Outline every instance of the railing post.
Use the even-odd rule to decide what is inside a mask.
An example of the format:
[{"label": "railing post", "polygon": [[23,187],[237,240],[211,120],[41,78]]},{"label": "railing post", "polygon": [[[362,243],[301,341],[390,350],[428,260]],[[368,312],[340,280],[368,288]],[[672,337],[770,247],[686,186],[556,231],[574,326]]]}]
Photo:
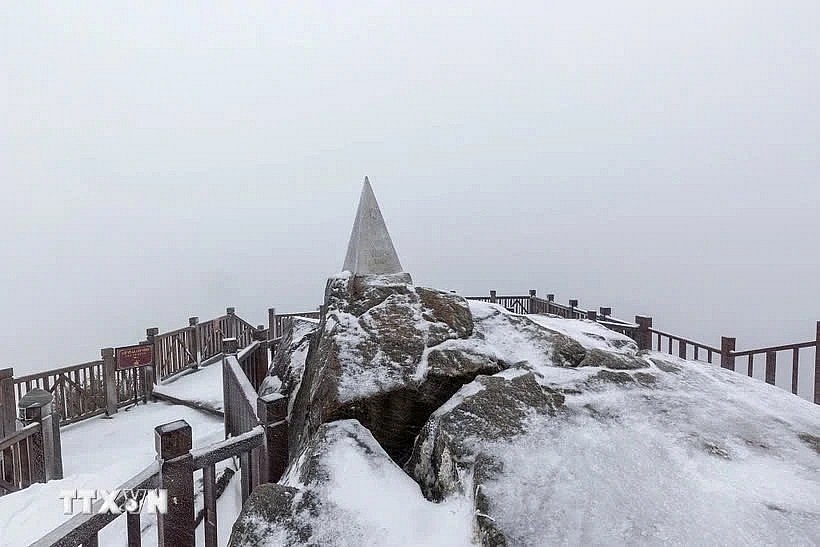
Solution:
[{"label": "railing post", "polygon": [[721,367],[730,370],[735,370],[735,357],[732,353],[736,350],[736,338],[732,337],[721,337]]},{"label": "railing post", "polygon": [[117,381],[115,353],[114,348],[105,348],[100,350],[103,361],[103,375],[106,409],[106,415],[110,417],[117,413],[118,404]]},{"label": "railing post", "polygon": [[576,299],[570,299],[569,302],[569,306],[570,308],[568,318],[571,319],[575,319],[575,310],[578,306],[580,302]]},{"label": "railing post", "polygon": [[227,355],[236,354],[238,350],[238,342],[236,338],[223,338],[223,353]]},{"label": "railing post", "polygon": [[[16,431],[16,405],[13,380],[13,368],[9,368],[0,370],[0,439]],[[13,473],[14,466],[13,463],[14,456],[12,451],[8,450],[0,454],[0,467],[4,471],[0,474],[0,478],[9,483],[14,482]]]},{"label": "railing post", "polygon": [[167,490],[168,502],[166,514],[158,514],[158,545],[162,547],[195,547],[194,511],[193,458],[190,452],[192,445],[192,429],[183,419],[155,427],[155,438],[157,457],[160,466],[159,477],[159,488]]},{"label": "railing post", "polygon": [[199,329],[197,328],[199,321],[199,317],[189,317],[189,328],[191,336],[190,339],[190,347],[188,349],[194,362],[192,364],[192,369],[198,369],[201,361],[198,334]]},{"label": "railing post", "polygon": [[224,336],[233,337],[238,337],[238,331],[236,323],[235,311],[235,307],[226,307],[226,315],[229,316],[229,321],[227,322],[228,328],[228,332],[223,334]]},{"label": "railing post", "polygon": [[598,318],[598,315],[596,311],[592,310],[588,310],[586,313],[586,318],[592,321],[597,322]]},{"label": "railing post", "polygon": [[537,291],[533,289],[529,289],[529,300],[527,313],[532,314],[537,312],[535,310],[536,306],[536,299]]},{"label": "railing post", "polygon": [[16,431],[16,405],[14,389],[13,368],[8,368],[4,369],[0,369],[0,438],[7,436]]},{"label": "railing post", "polygon": [[815,362],[815,374],[814,397],[814,404],[820,404],[820,321],[817,321],[816,326]]},{"label": "railing post", "polygon": [[610,307],[600,307],[599,312],[601,316],[603,316],[604,319],[612,315],[612,308]]},{"label": "railing post", "polygon": [[[51,393],[39,388],[35,388],[28,392],[19,402],[20,414],[22,419],[26,425],[36,422],[40,424],[40,431],[32,451],[29,455],[33,462],[32,479],[36,482],[45,482],[49,480],[58,480],[63,478],[63,471],[59,422],[59,416],[54,415],[54,397]],[[33,476],[36,468],[37,477]]]},{"label": "railing post", "polygon": [[257,414],[265,432],[265,438],[261,453],[262,460],[259,467],[261,475],[260,482],[265,483],[277,482],[283,475],[288,463],[288,427],[287,418],[288,398],[280,393],[272,393],[257,399]]},{"label": "railing post", "polygon": [[640,350],[652,350],[652,334],[651,329],[653,325],[653,321],[652,317],[644,316],[635,316],[635,323],[638,325],[636,341]]},{"label": "railing post", "polygon": [[278,336],[276,325],[276,311],[273,307],[268,309],[268,337],[269,341],[275,340]]},{"label": "railing post", "polygon": [[776,379],[776,363],[777,355],[775,351],[766,352],[766,359],[765,380],[767,384],[775,385]]},{"label": "railing post", "polygon": [[[159,328],[154,327],[146,329],[146,343],[152,346],[153,350],[154,361],[152,367],[144,367],[153,369],[148,373],[151,377],[152,381],[152,385],[157,383],[163,379],[163,372],[161,368],[160,357],[156,342],[156,338],[159,333]],[[146,386],[148,383],[148,379],[146,376]]]},{"label": "railing post", "polygon": [[490,290],[490,303],[497,303],[497,294],[496,290]]}]

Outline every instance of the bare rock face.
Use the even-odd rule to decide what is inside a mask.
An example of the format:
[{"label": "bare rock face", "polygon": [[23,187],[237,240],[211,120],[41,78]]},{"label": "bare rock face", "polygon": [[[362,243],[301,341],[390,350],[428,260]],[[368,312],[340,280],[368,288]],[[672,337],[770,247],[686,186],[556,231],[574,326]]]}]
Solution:
[{"label": "bare rock face", "polygon": [[479,374],[492,374],[506,367],[499,359],[447,349],[446,343],[466,339],[472,335],[474,326],[469,306],[464,298],[451,293],[415,287],[407,274],[373,276],[339,276],[329,280],[326,292],[326,313],[317,333],[312,340],[299,390],[295,395],[289,429],[292,459],[323,423],[344,419],[356,419],[369,429],[395,461],[402,463],[409,457],[414,439],[429,415],[462,386]]}]

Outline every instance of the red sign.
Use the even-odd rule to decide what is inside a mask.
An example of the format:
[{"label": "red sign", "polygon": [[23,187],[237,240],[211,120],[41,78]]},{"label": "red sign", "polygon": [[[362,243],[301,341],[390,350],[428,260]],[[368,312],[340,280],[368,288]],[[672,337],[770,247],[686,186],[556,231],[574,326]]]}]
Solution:
[{"label": "red sign", "polygon": [[153,345],[135,345],[133,346],[122,347],[116,349],[116,357],[117,369],[121,370],[138,367],[153,365]]}]

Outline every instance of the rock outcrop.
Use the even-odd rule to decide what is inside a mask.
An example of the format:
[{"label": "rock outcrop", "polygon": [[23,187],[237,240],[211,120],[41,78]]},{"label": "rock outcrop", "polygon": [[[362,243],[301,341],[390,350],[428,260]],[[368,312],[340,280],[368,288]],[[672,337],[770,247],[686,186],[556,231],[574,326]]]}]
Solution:
[{"label": "rock outcrop", "polygon": [[506,366],[499,359],[484,359],[477,355],[463,354],[447,347],[446,342],[468,339],[473,333],[473,320],[467,301],[455,294],[414,287],[405,273],[391,276],[340,276],[329,280],[326,296],[326,314],[310,347],[300,388],[296,394],[290,420],[290,442],[292,455],[311,439],[320,425],[334,420],[355,419],[367,427],[395,461],[401,463],[409,457],[415,437],[429,415],[462,386],[479,374],[493,374]]},{"label": "rock outcrop", "polygon": [[257,489],[234,528],[233,544],[409,545],[658,544],[736,544],[739,530],[754,544],[815,544],[820,542],[819,411],[814,405],[758,381],[707,364],[682,360],[655,352],[639,352],[633,341],[594,322],[512,314],[496,305],[467,301],[453,294],[413,286],[405,273],[391,276],[339,276],[329,281],[322,324],[296,326],[277,351],[273,371],[282,378],[268,385],[290,396],[290,466],[282,482]]}]

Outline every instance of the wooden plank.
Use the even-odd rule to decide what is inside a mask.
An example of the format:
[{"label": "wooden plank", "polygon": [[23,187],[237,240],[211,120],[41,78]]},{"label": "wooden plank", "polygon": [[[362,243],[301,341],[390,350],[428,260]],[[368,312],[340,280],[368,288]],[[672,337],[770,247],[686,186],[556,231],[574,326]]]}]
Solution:
[{"label": "wooden plank", "polygon": [[786,351],[796,349],[801,349],[815,347],[816,343],[815,341],[811,341],[807,342],[804,342],[793,344],[782,345],[756,349],[733,352],[734,355],[738,357],[753,354],[763,354],[769,352],[773,352]]},{"label": "wooden plank", "polygon": [[754,356],[753,354],[749,354],[748,359],[748,367],[747,374],[749,377],[753,377],[753,364]]},{"label": "wooden plank", "polygon": [[69,373],[76,369],[84,368],[90,365],[102,364],[102,361],[91,361],[84,363],[58,368],[43,372],[17,377],[15,379],[15,383],[20,384],[35,380],[44,376],[55,376],[62,373]]},{"label": "wooden plank", "polygon": [[40,423],[33,423],[27,425],[2,439],[0,439],[0,451],[4,450],[19,443],[23,440],[31,436],[41,429]]},{"label": "wooden plank", "polygon": [[217,547],[217,516],[216,493],[215,465],[211,464],[203,467],[203,489],[205,516],[204,525],[205,547]]},{"label": "wooden plank", "polygon": [[29,449],[30,479],[32,483],[46,483],[46,462],[45,445],[43,436],[44,432],[41,426],[37,431],[28,438]]},{"label": "wooden plank", "polygon": [[766,355],[766,363],[765,380],[767,384],[775,385],[776,371],[776,358],[777,354],[773,351],[769,351]]},{"label": "wooden plank", "polygon": [[140,517],[140,513],[132,513],[128,512],[126,516],[127,543],[128,547],[141,547],[141,540]]},{"label": "wooden plank", "polygon": [[[80,544],[87,544],[88,538],[94,536],[118,516],[110,513],[99,513],[104,500],[97,500],[92,506],[92,514],[77,514],[32,544],[31,547],[74,547]],[[158,462],[153,462],[148,467],[118,487],[122,490],[133,490],[158,487]]]},{"label": "wooden plank", "polygon": [[31,485],[31,473],[29,442],[30,437],[26,437],[25,439],[17,444],[17,448],[19,460],[19,480],[20,488],[24,489]]}]

